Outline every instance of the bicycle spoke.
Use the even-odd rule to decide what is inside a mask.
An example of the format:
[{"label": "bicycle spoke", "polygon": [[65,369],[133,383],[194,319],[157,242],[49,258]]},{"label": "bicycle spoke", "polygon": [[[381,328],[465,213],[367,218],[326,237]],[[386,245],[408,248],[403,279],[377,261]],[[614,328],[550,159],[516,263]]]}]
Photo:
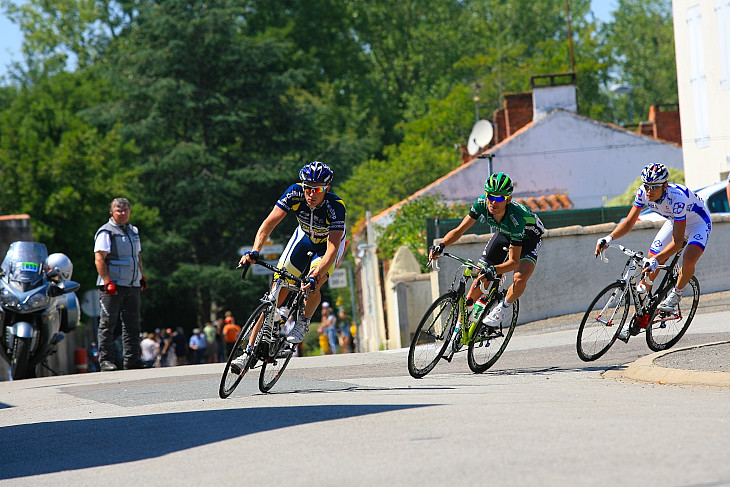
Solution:
[{"label": "bicycle spoke", "polygon": [[[476,373],[481,373],[489,369],[497,361],[504,351],[514,331],[517,322],[519,311],[519,301],[515,301],[506,311],[505,316],[499,326],[489,326],[483,323],[478,324],[470,342],[468,352],[468,361],[470,369]],[[495,300],[495,305],[499,305],[500,300]]]},{"label": "bicycle spoke", "polygon": [[668,312],[656,310],[646,330],[647,334],[646,338],[648,347],[654,351],[666,350],[671,347],[679,341],[688,328],[693,318],[698,305],[700,294],[699,283],[694,275],[689,283],[685,288],[680,301],[676,309],[672,311]]},{"label": "bicycle spoke", "polygon": [[620,282],[615,282],[603,289],[594,300],[584,315],[577,335],[577,351],[580,358],[585,361],[595,360],[604,354],[614,343],[617,335],[627,318],[629,310],[629,298],[625,290],[625,285]]},{"label": "bicycle spoke", "polygon": [[431,371],[443,354],[458,317],[458,300],[454,294],[447,294],[438,298],[425,313],[415,332],[409,351],[408,363],[409,373],[416,378],[421,378]]}]

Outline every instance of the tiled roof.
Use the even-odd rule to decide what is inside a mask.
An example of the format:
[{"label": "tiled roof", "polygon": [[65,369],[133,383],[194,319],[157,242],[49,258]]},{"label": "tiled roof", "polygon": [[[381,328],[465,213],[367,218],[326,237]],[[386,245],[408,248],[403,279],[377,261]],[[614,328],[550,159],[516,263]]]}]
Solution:
[{"label": "tiled roof", "polygon": [[551,194],[549,195],[542,195],[535,197],[531,196],[527,197],[518,197],[514,198],[515,201],[524,205],[536,212],[547,211],[554,211],[559,210],[570,209],[574,206],[566,194]]}]

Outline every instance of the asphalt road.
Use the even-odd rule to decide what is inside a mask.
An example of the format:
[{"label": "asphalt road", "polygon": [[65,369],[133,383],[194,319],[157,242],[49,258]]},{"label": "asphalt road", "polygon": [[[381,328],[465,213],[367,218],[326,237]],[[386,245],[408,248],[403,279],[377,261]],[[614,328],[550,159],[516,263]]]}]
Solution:
[{"label": "asphalt road", "polygon": [[[222,401],[217,394],[221,364],[65,376],[0,383],[0,485],[209,485],[214,484],[357,485],[527,485],[584,486],[589,485],[730,486],[730,385],[677,385],[688,371],[675,369],[672,378],[650,374],[699,357],[710,347],[679,349],[730,340],[726,294],[706,298],[687,335],[669,355],[651,355],[641,335],[616,345],[598,362],[582,363],[575,352],[576,317],[565,317],[518,327],[505,355],[487,374],[471,374],[463,352],[450,363],[441,362],[432,373],[420,380],[411,379],[406,368],[406,350],[295,359],[271,394],[259,394],[255,375],[247,376],[231,398]],[[712,352],[718,365],[726,367],[730,359]]]}]

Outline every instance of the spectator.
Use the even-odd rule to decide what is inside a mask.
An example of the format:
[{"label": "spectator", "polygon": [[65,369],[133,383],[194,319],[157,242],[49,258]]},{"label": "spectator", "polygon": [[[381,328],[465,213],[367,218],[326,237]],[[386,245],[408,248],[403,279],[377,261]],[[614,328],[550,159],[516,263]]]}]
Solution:
[{"label": "spectator", "polygon": [[205,336],[198,327],[193,330],[193,334],[190,339],[188,345],[192,353],[192,364],[199,364],[204,363],[205,357],[205,352],[207,344]]},{"label": "spectator", "polygon": [[218,318],[215,323],[216,327],[216,344],[218,352],[218,358],[220,362],[225,362],[227,358],[225,354],[225,349],[223,341],[223,329],[225,324],[223,318]]},{"label": "spectator", "polygon": [[225,324],[223,328],[223,336],[226,348],[225,354],[226,359],[230,354],[241,330],[241,327],[236,324],[231,316],[227,316],[225,319]]},{"label": "spectator", "polygon": [[211,322],[207,322],[203,329],[203,333],[206,339],[205,360],[206,363],[219,363],[218,352],[218,348],[216,338],[217,331],[215,325]]},{"label": "spectator", "polygon": [[162,332],[160,342],[160,358],[161,366],[165,367],[173,365],[172,362],[172,354],[170,353],[173,347],[173,333],[171,328],[168,328]]},{"label": "spectator", "polygon": [[340,326],[339,339],[340,348],[343,353],[347,353],[351,352],[351,345],[352,337],[349,324],[344,310],[340,310],[338,321]]},{"label": "spectator", "polygon": [[330,349],[332,354],[336,354],[338,345],[337,330],[337,320],[331,307],[328,302],[322,302],[323,322],[323,328],[327,337]]},{"label": "spectator", "polygon": [[188,348],[188,341],[185,335],[184,331],[182,327],[177,327],[176,331],[173,334],[173,343],[175,358],[175,365],[178,366],[187,364]]},{"label": "spectator", "polygon": [[146,333],[141,341],[140,345],[141,349],[141,358],[147,367],[153,367],[157,359],[159,348],[158,343],[154,339],[156,334],[152,333]]},{"label": "spectator", "polygon": [[140,292],[146,289],[147,285],[143,272],[140,238],[137,228],[129,223],[130,215],[130,202],[125,198],[116,198],[111,203],[109,221],[98,229],[94,239],[95,266],[98,273],[97,284],[101,309],[98,333],[100,367],[103,372],[117,370],[117,358],[113,342],[117,326],[121,323],[123,346],[123,365],[125,369],[145,368],[145,365],[141,358],[140,339]]}]

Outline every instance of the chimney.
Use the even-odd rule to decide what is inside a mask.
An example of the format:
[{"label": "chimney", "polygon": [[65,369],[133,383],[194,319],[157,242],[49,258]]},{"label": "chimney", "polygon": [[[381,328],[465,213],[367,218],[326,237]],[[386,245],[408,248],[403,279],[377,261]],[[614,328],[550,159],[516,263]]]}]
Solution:
[{"label": "chimney", "polygon": [[679,109],[678,104],[660,104],[650,106],[649,121],[653,123],[653,134],[654,138],[660,139],[676,143],[681,145],[681,131]]},{"label": "chimney", "polygon": [[531,84],[533,103],[533,121],[536,122],[548,115],[554,109],[558,108],[573,112],[577,112],[577,98],[575,82],[576,78],[575,73],[559,73],[531,77]]}]

